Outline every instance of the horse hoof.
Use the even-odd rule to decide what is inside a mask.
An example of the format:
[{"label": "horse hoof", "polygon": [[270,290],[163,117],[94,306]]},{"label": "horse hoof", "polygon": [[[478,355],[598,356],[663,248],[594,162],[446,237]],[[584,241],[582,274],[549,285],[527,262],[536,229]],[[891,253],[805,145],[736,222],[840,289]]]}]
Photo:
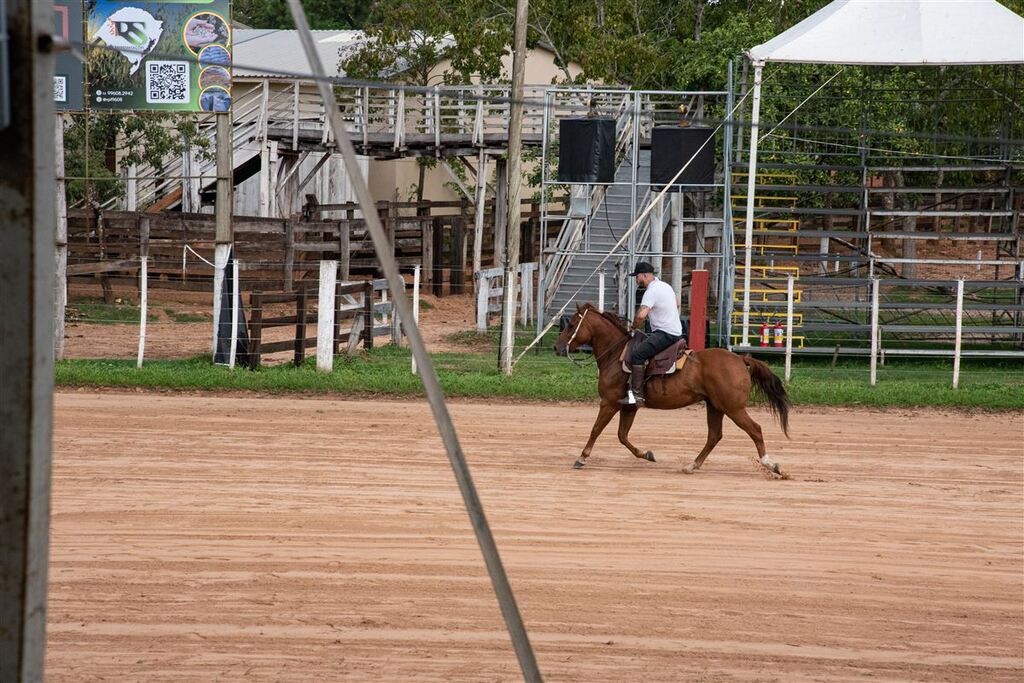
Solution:
[{"label": "horse hoof", "polygon": [[648,461],[652,462],[656,462],[654,455],[652,451],[647,451],[644,455],[643,457]]},{"label": "horse hoof", "polygon": [[573,463],[572,468],[575,469],[580,469],[584,467],[586,463],[580,460],[577,460]]},{"label": "horse hoof", "polygon": [[691,463],[691,464],[683,466],[681,472],[687,474],[694,474],[697,468]]}]

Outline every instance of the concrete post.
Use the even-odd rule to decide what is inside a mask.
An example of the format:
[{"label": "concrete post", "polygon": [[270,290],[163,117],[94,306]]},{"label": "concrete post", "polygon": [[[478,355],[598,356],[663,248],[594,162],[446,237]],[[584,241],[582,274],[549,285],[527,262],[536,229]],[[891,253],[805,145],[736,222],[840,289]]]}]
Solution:
[{"label": "concrete post", "polygon": [[54,275],[56,231],[54,145],[53,56],[40,50],[40,37],[53,32],[52,4],[27,0],[8,0],[6,15],[0,14],[0,33],[7,36],[10,95],[13,103],[9,124],[0,130],[0,227],[0,288],[3,292],[3,313],[0,317],[0,529],[0,681],[19,683],[42,681],[44,666],[49,528],[54,335]]}]

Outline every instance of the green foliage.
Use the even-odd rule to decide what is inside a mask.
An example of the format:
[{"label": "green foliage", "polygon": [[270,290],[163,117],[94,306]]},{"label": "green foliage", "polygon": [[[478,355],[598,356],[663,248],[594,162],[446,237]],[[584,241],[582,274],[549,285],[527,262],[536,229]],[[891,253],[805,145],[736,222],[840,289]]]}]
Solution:
[{"label": "green foliage", "polygon": [[200,133],[194,117],[185,113],[153,112],[123,113],[102,112],[72,117],[64,132],[65,177],[69,178],[66,184],[69,205],[79,203],[91,193],[90,199],[95,202],[103,202],[123,195],[124,189],[119,177],[120,171],[134,164],[148,164],[158,169],[169,155],[179,154],[189,146],[194,147],[201,158],[212,158],[210,141]]},{"label": "green foliage", "polygon": [[[315,30],[322,29],[354,29],[362,27],[371,16],[369,3],[358,0],[304,0],[302,4],[311,28]],[[294,25],[286,0],[234,0],[232,9],[234,20],[255,28],[267,28],[292,29]]]},{"label": "green foliage", "polygon": [[[368,39],[357,51],[341,55],[340,64],[347,75],[354,78],[377,79],[384,77],[393,81],[426,86],[431,85],[439,79],[447,83],[465,83],[475,76],[486,82],[496,82],[501,76],[501,58],[510,39],[510,25],[483,10],[483,0],[379,0],[373,4],[371,13],[375,20],[364,28]],[[447,61],[448,65],[439,76],[435,74],[435,67]]]}]

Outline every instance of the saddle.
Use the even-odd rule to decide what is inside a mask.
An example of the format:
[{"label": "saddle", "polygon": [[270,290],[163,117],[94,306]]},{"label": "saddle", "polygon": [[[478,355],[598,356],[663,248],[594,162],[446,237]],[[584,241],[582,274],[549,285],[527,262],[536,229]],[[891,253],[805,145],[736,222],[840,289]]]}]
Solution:
[{"label": "saddle", "polygon": [[[692,349],[687,349],[686,338],[684,337],[679,340],[657,354],[648,362],[645,368],[645,382],[653,377],[661,375],[668,375],[682,369],[692,353]],[[643,337],[635,334],[626,345],[620,355],[620,360],[623,370],[627,374],[631,372],[628,359],[632,353],[634,346],[642,341]]]}]

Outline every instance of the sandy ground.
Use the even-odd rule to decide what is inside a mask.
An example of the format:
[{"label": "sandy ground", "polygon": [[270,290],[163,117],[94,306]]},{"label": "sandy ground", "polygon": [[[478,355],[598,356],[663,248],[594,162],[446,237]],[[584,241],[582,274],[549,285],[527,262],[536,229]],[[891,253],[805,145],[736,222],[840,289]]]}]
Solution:
[{"label": "sandy ground", "polygon": [[[1024,482],[1023,415],[797,409],[790,442],[761,413],[771,451],[793,479],[766,481],[750,464],[751,443],[734,425],[698,475],[679,474],[704,441],[704,416],[699,407],[671,413],[644,412],[637,420],[637,445],[655,450],[659,463],[635,460],[606,433],[586,470],[570,470],[596,412],[593,406],[461,403],[451,407],[542,670],[549,681],[1020,681],[1024,675]],[[519,672],[481,558],[427,408],[421,403],[78,392],[57,394],[47,673],[51,681],[517,680]]]}]

